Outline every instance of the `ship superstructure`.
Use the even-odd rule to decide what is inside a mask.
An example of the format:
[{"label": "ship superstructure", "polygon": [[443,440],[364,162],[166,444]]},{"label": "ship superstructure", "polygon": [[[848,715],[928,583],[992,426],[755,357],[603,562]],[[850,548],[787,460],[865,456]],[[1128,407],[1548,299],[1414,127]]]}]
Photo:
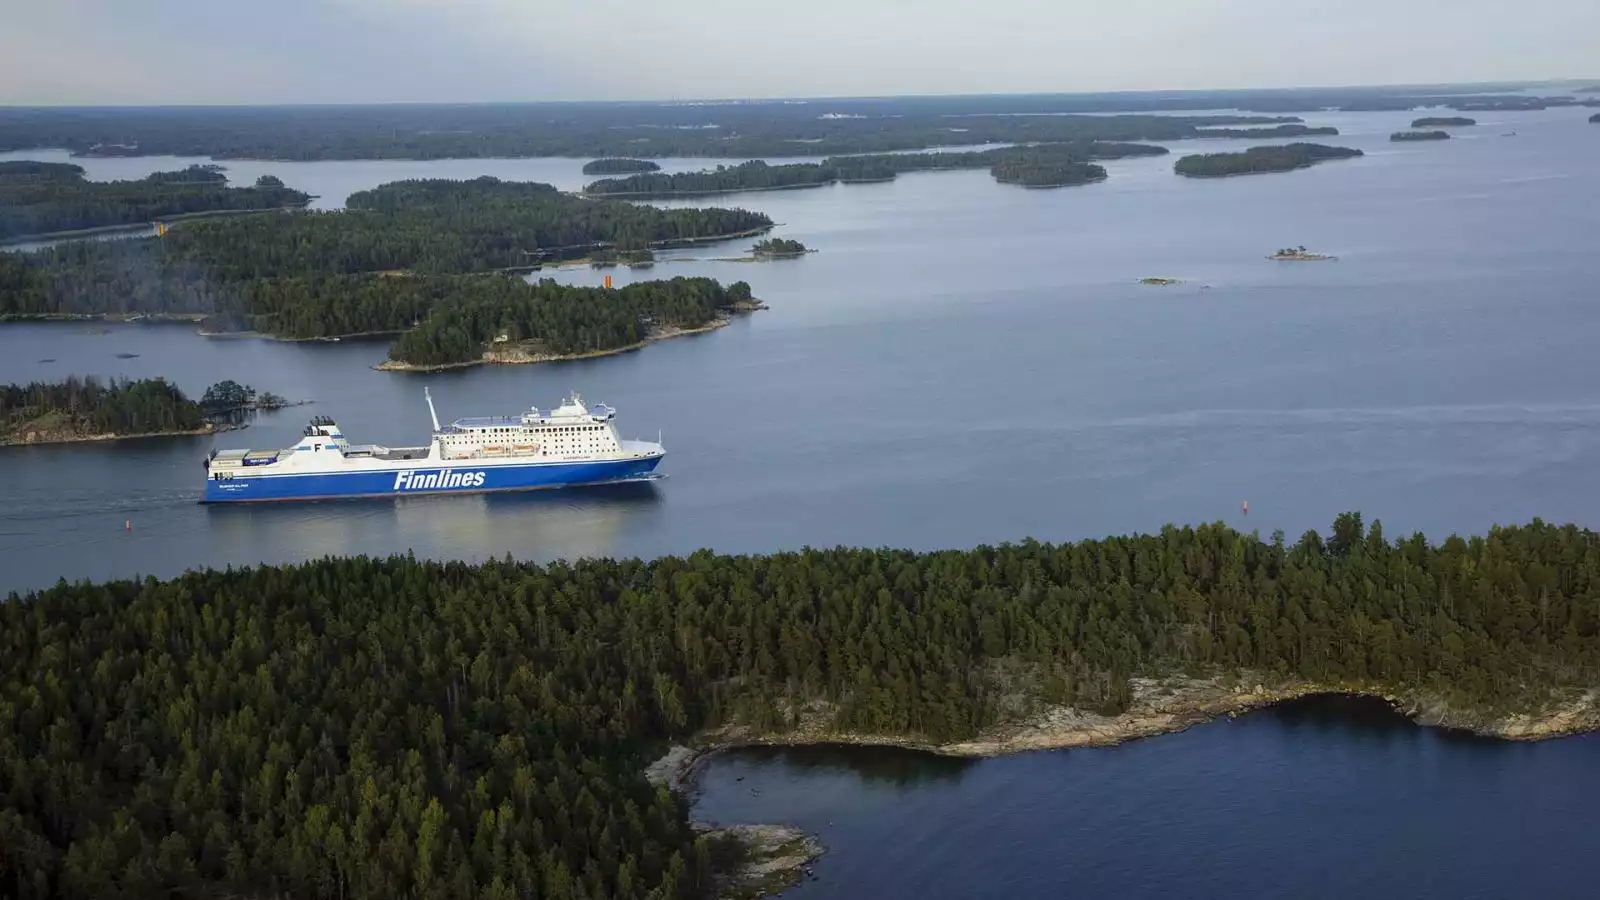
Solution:
[{"label": "ship superstructure", "polygon": [[518,416],[463,418],[441,427],[431,397],[425,391],[434,430],[427,446],[401,447],[350,444],[334,420],[323,415],[313,418],[294,447],[271,450],[230,450],[213,453],[206,463],[205,502],[239,502],[417,494],[523,490],[649,479],[665,453],[660,443],[620,439],[615,426],[615,410],[603,404],[587,407],[576,393],[554,409],[531,408]]}]

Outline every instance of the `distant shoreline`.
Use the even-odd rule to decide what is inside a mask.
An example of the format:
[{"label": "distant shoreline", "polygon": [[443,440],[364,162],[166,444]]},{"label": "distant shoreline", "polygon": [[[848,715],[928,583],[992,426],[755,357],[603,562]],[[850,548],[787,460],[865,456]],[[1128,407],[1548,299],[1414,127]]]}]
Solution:
[{"label": "distant shoreline", "polygon": [[275,335],[270,333],[251,330],[233,331],[209,331],[201,329],[196,333],[202,337],[225,340],[234,339],[257,339],[289,343],[330,343],[339,342],[345,339],[356,339],[391,336],[405,333],[405,329],[397,329],[379,330],[322,336],[300,337]]},{"label": "distant shoreline", "polygon": [[641,341],[619,347],[585,351],[568,354],[532,353],[517,347],[499,348],[489,347],[479,359],[439,364],[420,364],[391,360],[386,360],[373,366],[377,371],[416,373],[430,373],[488,365],[529,365],[599,358],[637,351],[652,343],[678,337],[711,332],[731,324],[733,315],[751,312],[767,308],[758,301],[731,308],[706,324],[687,328],[671,326],[654,330]]},{"label": "distant shoreline", "polygon": [[205,210],[160,217],[139,223],[126,223],[7,237],[0,241],[0,248],[22,243],[69,239],[137,231],[156,226],[209,218],[242,215],[304,210],[313,198],[309,198],[305,203],[287,204],[278,206],[250,209],[233,209]]},{"label": "distant shoreline", "polygon": [[1287,167],[1249,171],[1208,174],[1190,174],[1181,172],[1175,173],[1182,177],[1197,179],[1220,179],[1261,175],[1282,174],[1313,167],[1320,163],[1329,160],[1318,160]]},{"label": "distant shoreline", "polygon": [[157,313],[20,313],[0,314],[0,324],[15,323],[59,323],[82,322],[104,322],[118,324],[136,324],[142,322],[156,324],[201,323],[210,314],[161,312]]},{"label": "distant shoreline", "polygon": [[1015,186],[1030,189],[1052,189],[1077,186],[1084,186],[1103,182],[1108,179],[1108,175],[1102,175],[1097,177],[1081,181],[1049,184],[1030,184],[1019,181],[1002,179],[998,177],[994,178],[997,183]]},{"label": "distant shoreline", "polygon": [[627,192],[619,193],[611,192],[591,193],[584,191],[583,196],[593,199],[670,199],[678,197],[703,197],[742,193],[784,191],[827,187],[837,183],[839,179],[831,179],[827,181],[800,184],[758,187],[703,190],[648,192]]},{"label": "distant shoreline", "polygon": [[232,426],[219,426],[208,423],[204,427],[197,429],[127,434],[109,433],[86,435],[62,436],[58,435],[34,440],[30,440],[9,436],[0,439],[0,447],[57,445],[77,443],[91,443],[169,437],[186,437],[211,435],[238,429]]}]

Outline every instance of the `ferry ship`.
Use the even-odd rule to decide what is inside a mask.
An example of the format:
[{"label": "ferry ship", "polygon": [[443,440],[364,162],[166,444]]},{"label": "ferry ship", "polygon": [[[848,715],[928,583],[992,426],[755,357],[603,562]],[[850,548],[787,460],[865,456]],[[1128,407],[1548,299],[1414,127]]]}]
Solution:
[{"label": "ferry ship", "polygon": [[434,431],[428,446],[398,447],[350,444],[332,418],[314,417],[295,446],[283,449],[213,451],[206,461],[205,503],[223,503],[494,492],[590,485],[655,479],[654,470],[666,453],[660,442],[621,440],[614,424],[615,410],[603,404],[586,407],[576,392],[557,408],[542,411],[535,407],[518,416],[463,418],[441,428],[430,394],[424,391]]}]

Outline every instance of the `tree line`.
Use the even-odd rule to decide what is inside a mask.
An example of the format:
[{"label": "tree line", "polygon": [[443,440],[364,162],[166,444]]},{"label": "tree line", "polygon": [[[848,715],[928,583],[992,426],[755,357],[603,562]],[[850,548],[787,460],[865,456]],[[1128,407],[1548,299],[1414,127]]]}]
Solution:
[{"label": "tree line", "polygon": [[672,195],[702,195],[738,191],[769,190],[802,187],[817,187],[833,182],[837,177],[833,171],[817,163],[800,163],[771,165],[761,160],[753,160],[734,165],[718,165],[715,169],[671,174],[655,172],[597,181],[584,188],[587,195],[653,197]]},{"label": "tree line", "polygon": [[1114,714],[1128,703],[1130,676],[1227,671],[1427,691],[1464,709],[1531,710],[1600,676],[1600,534],[1540,522],[1432,544],[1419,534],[1394,540],[1348,513],[1328,533],[1265,541],[1218,524],[1058,545],[1034,542],[934,552],[850,549],[533,565],[505,560],[475,565],[358,557],[185,574],[177,579],[63,584],[0,603],[0,894],[13,897],[281,896],[352,899],[401,897],[680,898],[699,895],[710,876],[708,847],[689,829],[686,800],[644,781],[642,768],[667,742],[731,722],[782,733],[805,704],[828,710],[837,729],[939,741],[961,739],[1052,704]]},{"label": "tree line", "polygon": [[1286,171],[1306,167],[1327,160],[1364,156],[1362,150],[1307,143],[1292,143],[1288,145],[1253,147],[1244,151],[1183,156],[1175,163],[1176,174],[1192,177],[1213,177]]},{"label": "tree line", "polygon": [[[212,333],[252,332],[296,339],[314,339],[365,334],[397,333],[390,355],[397,361],[431,366],[477,359],[493,338],[507,331],[496,323],[506,322],[520,341],[535,341],[557,354],[614,349],[642,341],[654,323],[684,327],[703,326],[730,305],[749,298],[749,286],[738,281],[725,290],[709,278],[641,282],[611,291],[587,288],[552,288],[546,279],[533,286],[518,276],[493,272],[464,275],[415,275],[403,272],[381,274],[290,276],[216,284],[195,266],[168,269],[168,278],[131,282],[132,293],[125,292],[116,281],[100,284],[110,301],[123,301],[125,310],[151,311],[141,300],[185,303],[178,311],[209,310],[201,328]],[[0,292],[5,292],[7,270],[0,256]]]},{"label": "tree line", "polygon": [[[352,108],[99,110],[91,117],[72,110],[0,110],[0,150],[64,147],[86,155],[170,155],[283,160],[407,158],[418,159],[519,157],[652,158],[671,156],[762,158],[885,152],[980,144],[1078,141],[1173,140],[1197,137],[1210,126],[1296,124],[1294,116],[1117,114],[1085,116],[1084,112],[1119,109],[1115,101],[1075,102],[1061,98],[972,98],[837,100],[828,105],[865,111],[858,117],[826,117],[815,104],[756,103],[709,106],[638,104],[390,105]],[[1068,111],[1068,115],[1028,116],[1008,112]],[[1188,104],[1166,97],[1160,108]],[[1120,109],[1142,108],[1123,99]]]},{"label": "tree line", "polygon": [[83,179],[84,170],[77,165],[16,161],[0,164],[0,241],[91,228],[143,224],[162,218],[202,212],[263,210],[303,206],[310,200],[307,194],[284,187],[281,181],[264,176],[251,187],[228,187],[226,177],[217,166],[193,166],[175,172],[156,172],[141,180],[96,182]]},{"label": "tree line", "polygon": [[606,248],[628,251],[762,231],[773,224],[767,216],[738,209],[662,209],[617,201],[597,201],[571,197],[543,184],[506,182],[486,178],[469,181],[425,180],[397,182],[351,195],[348,210],[188,222],[159,238],[67,243],[24,254],[0,252],[0,316],[169,312],[208,313],[216,330],[256,330],[295,338],[407,329],[437,303],[473,295],[480,283],[460,275],[536,265]]},{"label": "tree line", "polygon": [[538,352],[565,355],[627,347],[645,340],[654,330],[666,327],[693,328],[707,324],[750,299],[750,285],[739,281],[725,288],[713,278],[684,277],[635,283],[614,289],[565,286],[546,278],[531,285],[521,280],[480,276],[473,295],[434,308],[429,316],[397,338],[388,352],[392,360],[413,365],[437,366],[478,360],[491,345],[536,343]]},{"label": "tree line", "polygon": [[807,250],[806,246],[798,240],[777,238],[769,238],[757,242],[751,249],[752,254],[757,257],[795,256],[805,254]]},{"label": "tree line", "polygon": [[80,181],[87,172],[77,164],[48,162],[29,160],[0,160],[0,183],[11,184],[30,182],[69,182]]},{"label": "tree line", "polygon": [[193,431],[208,423],[237,422],[252,410],[278,408],[288,404],[282,397],[229,379],[209,386],[198,401],[189,399],[179,388],[161,378],[133,380],[120,378],[103,381],[93,376],[70,376],[62,381],[0,385],[0,443],[28,442],[30,432],[38,439],[62,440],[85,436],[178,433]]},{"label": "tree line", "polygon": [[990,168],[991,173],[998,182],[1033,187],[1057,187],[1083,184],[1106,179],[1106,170],[1101,166],[1083,161],[1068,148],[1051,145],[1039,145],[1018,149],[998,156]]},{"label": "tree line", "polygon": [[1208,127],[1199,130],[1197,137],[1212,138],[1247,139],[1316,136],[1335,136],[1339,134],[1337,127],[1323,126],[1315,127],[1292,123],[1265,127],[1232,128],[1228,127]]},{"label": "tree line", "polygon": [[60,439],[78,436],[112,434],[125,435],[193,431],[204,425],[208,412],[201,404],[189,399],[180,389],[160,378],[133,381],[125,378],[105,382],[92,377],[70,377],[60,382],[0,385],[0,443],[26,442],[31,432],[43,438]]},{"label": "tree line", "polygon": [[546,184],[511,182],[486,177],[465,181],[430,179],[394,182],[349,196],[346,211],[199,223],[169,232],[165,253],[207,264],[224,277],[232,279],[302,275],[348,274],[402,270],[430,274],[455,274],[523,266],[579,255],[595,247],[637,248],[741,234],[771,227],[768,216],[739,209],[664,209],[621,202],[596,202],[564,194]]},{"label": "tree line", "polygon": [[1445,140],[1450,139],[1451,135],[1447,132],[1442,130],[1418,131],[1407,131],[1395,132],[1390,135],[1390,140],[1394,142],[1424,141]]},{"label": "tree line", "polygon": [[608,157],[590,161],[582,167],[582,174],[589,175],[626,174],[659,171],[660,165],[652,161],[628,158]]},{"label": "tree line", "polygon": [[583,192],[596,196],[652,197],[691,196],[741,191],[818,187],[838,182],[855,183],[893,180],[900,173],[930,170],[988,168],[1000,180],[998,172],[1016,173],[1040,165],[1047,155],[1057,162],[1056,175],[1065,179],[1056,183],[1079,183],[1074,179],[1105,177],[1103,168],[1098,176],[1066,165],[1100,159],[1163,155],[1169,152],[1164,147],[1124,142],[1090,141],[1031,145],[976,151],[952,151],[932,153],[880,154],[829,157],[818,163],[795,163],[774,165],[758,160],[696,172],[639,174],[630,177],[602,179],[588,185]]}]

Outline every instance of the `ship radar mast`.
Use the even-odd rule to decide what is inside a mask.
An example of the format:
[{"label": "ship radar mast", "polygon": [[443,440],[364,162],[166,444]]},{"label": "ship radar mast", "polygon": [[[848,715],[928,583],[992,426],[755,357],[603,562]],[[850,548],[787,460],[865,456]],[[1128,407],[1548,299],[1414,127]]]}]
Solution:
[{"label": "ship radar mast", "polygon": [[425,386],[424,391],[425,397],[429,410],[434,433],[440,432],[440,426],[439,422],[429,389]]}]

